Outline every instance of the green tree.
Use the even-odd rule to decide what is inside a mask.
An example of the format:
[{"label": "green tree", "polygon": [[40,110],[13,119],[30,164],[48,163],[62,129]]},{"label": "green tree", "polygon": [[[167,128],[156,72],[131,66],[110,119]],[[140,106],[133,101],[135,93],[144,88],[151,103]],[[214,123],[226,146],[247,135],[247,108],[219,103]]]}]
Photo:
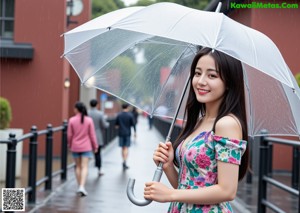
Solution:
[{"label": "green tree", "polygon": [[299,87],[300,87],[300,73],[299,73],[295,75],[295,77]]},{"label": "green tree", "polygon": [[124,8],[125,6],[123,2],[124,1],[118,0],[92,0],[92,18],[96,18],[97,17],[105,14],[118,9]]},{"label": "green tree", "polygon": [[208,4],[211,1],[209,0],[200,0],[202,1],[196,0],[140,0],[133,6],[146,6],[150,5],[154,3],[165,2],[170,2],[175,3],[192,8],[197,9],[203,10]]},{"label": "green tree", "polygon": [[202,1],[196,0],[157,0],[157,2],[171,2],[179,4],[185,6],[192,8],[197,9],[203,10],[207,5],[210,1],[211,0],[200,0]]},{"label": "green tree", "polygon": [[153,1],[154,0],[139,0],[136,4],[132,5],[129,6],[148,6],[157,2]]}]

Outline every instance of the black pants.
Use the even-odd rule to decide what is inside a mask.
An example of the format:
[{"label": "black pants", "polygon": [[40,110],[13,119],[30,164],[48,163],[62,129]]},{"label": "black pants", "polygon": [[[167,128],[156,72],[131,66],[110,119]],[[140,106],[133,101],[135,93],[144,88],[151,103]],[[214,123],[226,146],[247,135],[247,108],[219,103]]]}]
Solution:
[{"label": "black pants", "polygon": [[100,169],[102,165],[101,152],[102,146],[98,146],[98,150],[97,153],[94,153],[95,159],[95,167],[97,167],[100,171]]}]

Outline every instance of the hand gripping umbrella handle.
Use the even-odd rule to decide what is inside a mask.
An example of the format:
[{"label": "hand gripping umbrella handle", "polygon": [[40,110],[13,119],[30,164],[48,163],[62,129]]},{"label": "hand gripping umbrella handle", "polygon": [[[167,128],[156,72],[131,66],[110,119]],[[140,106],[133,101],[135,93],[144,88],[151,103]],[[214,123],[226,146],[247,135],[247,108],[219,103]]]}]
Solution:
[{"label": "hand gripping umbrella handle", "polygon": [[[134,194],[134,189],[135,179],[131,179],[131,177],[128,182],[127,189],[127,195],[130,201],[134,204],[140,206],[145,206],[151,203],[152,201],[153,200],[141,199],[137,199]],[[190,80],[190,77],[188,77],[186,82],[185,83],[184,89],[181,95],[180,100],[178,104],[177,108],[175,112],[175,115],[171,124],[170,127],[168,134],[166,138],[166,142],[170,141],[172,130],[173,132],[174,125],[176,121],[177,116],[185,94]],[[158,182],[160,181],[163,171],[162,167],[163,165],[163,163],[159,163],[156,170],[152,180]],[[222,3],[220,2],[219,2],[215,12],[220,12],[221,7]]]},{"label": "hand gripping umbrella handle", "polygon": [[[134,204],[140,206],[145,206],[151,203],[152,201],[153,200],[141,199],[137,199],[134,194],[134,189],[135,179],[131,179],[131,177],[128,182],[127,189],[127,195],[130,201]],[[159,164],[157,167],[152,180],[158,182],[160,181],[163,171],[162,169],[162,165],[164,164],[160,163]]]},{"label": "hand gripping umbrella handle", "polygon": [[[131,177],[128,182],[127,189],[127,195],[130,201],[134,204],[140,206],[145,206],[151,203],[152,201],[153,200],[141,199],[137,199],[134,194],[134,189],[135,179],[131,179]],[[166,142],[170,141],[172,132],[174,127],[175,122],[178,115],[179,111],[181,105],[189,83],[190,79],[190,77],[188,77],[185,83],[184,89],[182,92],[179,103],[178,103],[174,118],[173,119],[169,129],[169,131],[165,141]],[[152,180],[156,182],[159,182],[161,178],[163,171],[162,166],[163,168],[163,163],[162,164],[161,161],[157,167]]]}]

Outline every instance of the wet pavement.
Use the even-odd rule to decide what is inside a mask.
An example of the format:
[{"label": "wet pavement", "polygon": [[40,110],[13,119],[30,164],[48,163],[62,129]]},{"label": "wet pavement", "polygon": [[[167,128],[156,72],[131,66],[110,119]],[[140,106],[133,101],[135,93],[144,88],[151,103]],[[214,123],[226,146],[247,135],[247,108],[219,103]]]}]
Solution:
[{"label": "wet pavement", "polygon": [[[98,212],[117,213],[122,212],[126,213],[149,212],[166,212],[168,208],[168,203],[159,203],[153,202],[149,205],[144,207],[140,207],[133,204],[128,200],[126,193],[126,187],[129,178],[136,178],[135,189],[135,194],[137,198],[143,198],[143,189],[145,181],[151,181],[156,167],[152,160],[153,152],[159,142],[163,140],[155,129],[148,130],[147,120],[140,117],[137,129],[137,138],[133,143],[129,151],[129,156],[128,163],[129,169],[124,172],[122,166],[121,149],[119,148],[117,139],[105,148],[102,153],[103,163],[103,168],[104,176],[98,177],[97,170],[91,161],[90,165],[88,177],[86,184],[86,189],[89,195],[85,197],[78,197],[76,194],[77,186],[73,170],[68,173],[68,181],[58,187],[44,200],[41,199],[42,195],[40,193],[36,206],[27,206],[27,212],[35,213],[54,212],[81,212]],[[164,175],[161,181],[169,185]]]},{"label": "wet pavement", "polygon": [[[128,199],[126,193],[126,189],[128,178],[136,178],[135,189],[135,193],[136,197],[142,199],[144,183],[152,179],[156,167],[152,160],[153,152],[159,142],[164,140],[155,129],[149,130],[146,119],[140,117],[137,129],[137,138],[133,143],[129,151],[128,170],[123,171],[122,165],[121,150],[118,146],[118,140],[116,139],[103,150],[103,169],[104,175],[100,177],[97,174],[97,169],[93,166],[93,162],[90,162],[89,172],[86,187],[88,194],[86,197],[78,197],[76,194],[77,186],[73,169],[68,171],[68,181],[62,184],[59,179],[54,179],[53,188],[52,192],[45,192],[39,189],[36,205],[26,205],[26,212],[35,213],[60,213],[77,212],[83,213],[87,212],[116,213],[122,212],[127,213],[162,213],[167,212],[169,203],[161,203],[153,202],[147,206],[141,207],[132,204]],[[257,180],[255,177],[252,184],[248,184],[244,181],[240,182],[237,197],[232,203],[233,208],[235,213],[243,213],[256,212],[257,194]],[[271,188],[268,192],[268,196],[287,212],[297,212],[297,199]],[[288,182],[288,176],[279,176],[283,181]],[[165,183],[170,186],[163,174],[161,182]]]},{"label": "wet pavement", "polygon": [[[240,206],[243,206],[243,208],[248,210],[251,212],[257,212],[258,192],[258,178],[254,177],[251,184],[247,184],[245,179],[240,182],[236,200]],[[292,195],[276,187],[269,185],[267,192],[267,200],[274,204],[285,212],[290,213],[299,213],[298,206],[298,197]],[[287,173],[281,173],[274,173],[273,176],[274,179],[288,186],[291,186],[291,175]],[[267,213],[275,212],[267,208]]]}]

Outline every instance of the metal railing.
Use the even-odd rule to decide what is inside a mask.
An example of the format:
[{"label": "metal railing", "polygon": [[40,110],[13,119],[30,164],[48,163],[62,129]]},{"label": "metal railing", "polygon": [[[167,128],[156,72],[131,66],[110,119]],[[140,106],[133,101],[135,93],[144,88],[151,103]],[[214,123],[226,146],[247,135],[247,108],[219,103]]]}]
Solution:
[{"label": "metal railing", "polygon": [[[35,203],[36,199],[36,188],[45,182],[45,190],[52,190],[52,178],[56,176],[61,175],[61,180],[67,180],[67,155],[68,151],[67,146],[67,121],[64,121],[62,126],[54,127],[49,123],[46,129],[38,131],[36,126],[32,126],[29,133],[25,134],[18,138],[16,138],[14,134],[10,133],[8,140],[1,140],[0,144],[7,143],[6,173],[5,186],[7,188],[15,188],[16,172],[16,148],[17,144],[25,140],[29,140],[29,147],[28,180],[28,185],[25,189],[25,194],[28,195],[28,203]],[[43,136],[41,135],[46,135],[45,146],[45,176],[38,180],[37,179],[38,146],[39,142],[38,143],[39,136]],[[61,166],[58,171],[52,172],[53,151],[53,134],[57,132],[61,132],[61,153],[60,160]],[[75,166],[74,164],[70,164],[69,167]]]},{"label": "metal railing", "polygon": [[[298,213],[300,213],[300,199],[299,190],[300,192],[299,183],[299,159],[300,161],[299,155],[300,141],[287,140],[283,139],[276,138],[264,136],[260,137],[260,161],[258,183],[258,213],[265,213],[267,208],[271,209],[275,212],[283,213],[284,211],[278,207],[275,203],[271,203],[267,198],[268,183],[269,184],[276,187],[294,196],[298,197]],[[279,144],[287,146],[292,146],[293,148],[292,176],[291,181],[291,187],[280,182],[272,178],[272,162],[273,148],[273,144]],[[266,130],[263,134],[267,134]]]},{"label": "metal railing", "polygon": [[[153,124],[163,137],[166,137],[170,128],[171,124],[171,120],[170,119],[166,119],[155,117],[153,119]],[[178,136],[181,130],[182,126],[175,124],[171,136],[171,140],[169,141],[174,141]]]},{"label": "metal railing", "polygon": [[[0,145],[7,144],[6,171],[5,188],[15,188],[16,172],[16,150],[17,144],[23,142],[25,140],[29,141],[29,153],[28,160],[29,158],[28,171],[28,185],[25,189],[25,193],[27,196],[27,202],[33,205],[36,201],[36,193],[37,189],[40,185],[45,184],[45,190],[52,190],[52,178],[60,175],[61,180],[63,181],[67,180],[67,173],[69,169],[75,166],[74,162],[68,165],[67,164],[68,149],[67,144],[67,121],[63,121],[63,125],[56,127],[52,127],[52,125],[48,124],[46,129],[38,131],[36,126],[32,126],[30,133],[25,134],[18,138],[16,138],[14,134],[10,133],[8,140],[0,140]],[[45,176],[37,180],[38,144],[43,141],[39,141],[39,137],[43,135],[46,136],[45,143]],[[53,137],[54,133],[59,133],[57,132],[61,132],[61,140],[60,169],[56,171],[52,172],[53,150],[53,143],[54,145]],[[107,120],[111,125],[103,131],[104,135],[104,144],[106,145],[112,141],[117,135],[117,131],[114,126],[115,118]],[[2,210],[0,208],[0,213]]]}]

